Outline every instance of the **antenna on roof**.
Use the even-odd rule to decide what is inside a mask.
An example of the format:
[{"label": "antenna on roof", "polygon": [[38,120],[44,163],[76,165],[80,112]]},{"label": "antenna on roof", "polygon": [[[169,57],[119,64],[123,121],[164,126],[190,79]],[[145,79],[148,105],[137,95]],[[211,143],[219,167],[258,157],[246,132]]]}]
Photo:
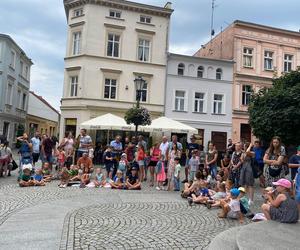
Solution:
[{"label": "antenna on roof", "polygon": [[212,5],[211,20],[210,34],[211,36],[210,43],[210,47],[209,51],[211,55],[212,54],[212,50],[211,47],[212,43],[212,39],[215,34],[214,27],[213,29],[214,25],[214,11],[216,6],[215,4],[215,0],[212,0]]}]

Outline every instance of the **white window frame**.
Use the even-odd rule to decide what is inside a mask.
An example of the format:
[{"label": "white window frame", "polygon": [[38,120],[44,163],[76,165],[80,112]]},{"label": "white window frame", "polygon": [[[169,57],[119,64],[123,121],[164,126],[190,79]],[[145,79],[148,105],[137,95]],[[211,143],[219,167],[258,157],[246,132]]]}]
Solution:
[{"label": "white window frame", "polygon": [[[106,55],[107,56],[109,57],[120,58],[120,54],[121,52],[120,48],[121,44],[121,35],[117,33],[109,32],[108,33],[107,38]],[[110,56],[108,52],[109,44],[112,43],[112,51]],[[113,55],[115,54],[115,45],[118,45],[118,54],[117,56]],[[111,41],[109,37],[111,34],[113,37],[113,38]],[[116,40],[116,36],[120,37],[119,38],[118,41]]]},{"label": "white window frame", "polygon": [[[217,115],[224,115],[225,113],[225,95],[220,93],[213,93],[212,96],[212,114]],[[220,103],[222,103],[221,112],[216,113],[214,109],[214,106],[215,102]],[[222,97],[222,101],[216,100],[215,99],[215,95],[221,95]],[[217,109],[219,109],[218,107]]]},{"label": "white window frame", "polygon": [[74,10],[73,13],[73,17],[78,17],[83,16],[83,8],[78,8]]},{"label": "white window frame", "polygon": [[77,31],[72,33],[72,55],[77,55],[81,53],[81,38],[82,36],[81,31]]},{"label": "white window frame", "polygon": [[[117,100],[117,86],[118,80],[116,78],[112,78],[106,77],[104,79],[104,89],[103,98],[106,99],[113,100]],[[108,97],[105,97],[105,88],[108,87],[109,87]],[[112,98],[112,91],[113,87],[115,90],[115,98]],[[106,80],[109,80],[109,84],[106,83]],[[113,80],[115,83],[115,85],[113,85]]]},{"label": "white window frame", "polygon": [[29,77],[29,66],[27,65],[25,65],[24,70],[25,68],[24,73],[24,75],[25,79],[29,79],[28,75]]},{"label": "white window frame", "polygon": [[[137,51],[138,57],[138,61],[145,62],[150,62],[151,54],[151,40],[149,39],[143,38],[139,38],[138,41],[138,53]],[[147,48],[148,50],[148,60],[146,60],[145,52]],[[140,57],[139,52],[141,48],[142,52],[142,59],[140,59]],[[149,42],[149,44],[147,47],[146,43]],[[142,41],[142,44],[139,43]]]},{"label": "white window frame", "polygon": [[[204,73],[205,71],[204,66],[200,65],[199,67],[198,65],[197,72],[197,78],[203,78],[204,77]],[[203,75],[201,76],[199,76],[199,72],[202,72],[201,74]],[[201,68],[201,69],[198,68],[202,67]]]},{"label": "white window frame", "polygon": [[[254,48],[248,47],[243,47],[243,67],[248,68],[254,68]],[[247,57],[250,63],[250,65],[246,65]],[[246,53],[245,51],[246,49]],[[251,50],[251,54],[250,52]]]},{"label": "white window frame", "polygon": [[[269,50],[265,50],[264,53],[264,63],[263,61],[264,66],[264,70],[268,71],[268,70],[272,71],[274,68],[274,62],[273,58],[274,52]],[[269,66],[271,67],[268,67]]]},{"label": "white window frame", "polygon": [[[182,76],[186,75],[185,74],[185,64],[183,63],[178,63],[177,68],[177,75]],[[179,74],[179,70],[182,70],[183,71],[182,74]]]},{"label": "white window frame", "polygon": [[[207,93],[203,92],[195,91],[193,94],[193,112],[198,113],[206,113],[207,109],[206,105],[207,103],[206,99],[207,95]],[[203,98],[204,99],[196,98],[196,93],[198,93],[203,94]],[[201,111],[199,111],[200,105],[201,100],[203,103],[203,110]],[[197,109],[199,110],[195,110],[195,106],[197,100]]]},{"label": "white window frame", "polygon": [[221,68],[217,68],[216,71],[216,80],[222,80],[223,76],[223,70]]},{"label": "white window frame", "polygon": [[11,50],[10,57],[10,66],[14,69],[15,69],[16,57],[16,52],[13,50]]},{"label": "white window frame", "polygon": [[[293,63],[294,55],[292,54],[284,53],[284,58],[283,56],[284,61],[283,66],[283,71],[285,72],[289,72],[293,70]],[[292,58],[290,60],[289,56],[290,57]],[[288,58],[286,58],[287,56]]]},{"label": "white window frame", "polygon": [[73,75],[75,76],[70,76],[70,97],[77,97],[78,95],[78,75]]},{"label": "white window frame", "polygon": [[[242,105],[244,106],[248,106],[250,102],[250,99],[252,93],[252,89],[253,89],[252,85],[248,84],[242,84],[242,97],[241,95],[242,101]],[[250,86],[250,91],[246,90],[246,86],[247,87]],[[248,96],[249,98],[249,99],[247,98]],[[244,89],[245,86],[245,91]],[[249,101],[247,101],[248,99]]]},{"label": "white window frame", "polygon": [[[173,103],[174,111],[179,112],[183,112],[187,111],[188,97],[187,99],[188,93],[186,90],[182,89],[175,89],[174,92],[174,99],[173,97],[174,102]],[[183,110],[177,109],[176,108],[176,100],[179,98],[182,102],[183,100]],[[176,97],[176,93],[177,91],[184,92],[184,97]],[[180,107],[180,105],[177,106]]]},{"label": "white window frame", "polygon": [[[109,12],[109,17],[119,19],[121,19],[122,12],[118,10],[110,9]],[[111,15],[112,14],[114,15]]]},{"label": "white window frame", "polygon": [[[148,81],[146,81],[143,86],[141,90],[140,101],[141,102],[142,102],[146,103],[148,100],[148,88],[149,84],[148,86]],[[145,100],[143,100],[143,97],[145,97]],[[137,102],[137,99],[136,100]]]},{"label": "white window frame", "polygon": [[[5,99],[6,104],[11,105],[12,105],[12,98],[13,88],[13,84],[10,82],[9,81],[7,85],[6,96],[6,101]],[[9,89],[10,87],[10,93],[8,93]]]},{"label": "white window frame", "polygon": [[152,17],[151,16],[141,15],[140,16],[140,23],[151,24],[152,20]]}]

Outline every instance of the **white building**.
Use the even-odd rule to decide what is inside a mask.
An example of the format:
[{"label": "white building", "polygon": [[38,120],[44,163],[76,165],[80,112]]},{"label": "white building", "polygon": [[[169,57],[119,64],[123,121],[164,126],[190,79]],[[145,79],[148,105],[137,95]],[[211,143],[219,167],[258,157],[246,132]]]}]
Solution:
[{"label": "white building", "polygon": [[42,97],[31,91],[29,93],[28,108],[26,120],[26,128],[31,138],[37,130],[42,134],[47,134],[50,136],[57,136],[59,125],[60,115],[58,111],[54,108]]},{"label": "white building", "polygon": [[167,80],[165,102],[165,115],[170,118],[177,120],[198,129],[198,133],[203,146],[207,146],[208,141],[212,140],[216,145],[218,150],[225,151],[227,139],[231,138],[232,122],[232,91],[233,61],[225,60],[219,60],[174,54],[170,54],[168,58]]},{"label": "white building", "polygon": [[96,1],[80,0],[64,0],[64,3],[68,25],[63,94],[61,102],[61,126],[60,135],[69,130],[78,135],[80,123],[109,112],[124,118],[124,113],[136,103],[136,90],[133,82],[136,77],[141,76],[146,80],[140,100],[142,105],[149,110],[154,118],[163,114],[164,108],[164,98],[167,58],[169,25],[170,17],[173,11],[167,3],[165,7],[158,7],[122,0],[100,0]]}]

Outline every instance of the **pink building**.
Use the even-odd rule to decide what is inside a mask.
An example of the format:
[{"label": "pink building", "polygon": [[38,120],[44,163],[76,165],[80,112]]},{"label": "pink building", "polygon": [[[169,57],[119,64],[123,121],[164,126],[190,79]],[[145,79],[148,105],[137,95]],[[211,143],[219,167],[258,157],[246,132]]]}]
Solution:
[{"label": "pink building", "polygon": [[248,141],[253,140],[250,127],[248,123],[248,112],[247,112],[251,91],[257,91],[263,87],[270,87],[272,83],[272,78],[280,75],[284,72],[288,72],[297,68],[300,64],[300,33],[282,29],[236,20],[222,32],[217,35],[214,39],[202,47],[194,56],[234,60],[235,62],[233,73],[233,98],[232,103],[233,107],[232,122],[232,137],[233,141],[237,141],[241,140]]}]

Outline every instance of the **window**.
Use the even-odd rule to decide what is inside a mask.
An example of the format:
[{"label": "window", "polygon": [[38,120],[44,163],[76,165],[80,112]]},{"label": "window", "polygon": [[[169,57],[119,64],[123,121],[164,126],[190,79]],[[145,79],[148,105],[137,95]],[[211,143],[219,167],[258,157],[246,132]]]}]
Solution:
[{"label": "window", "polygon": [[6,100],[6,104],[7,104],[11,105],[12,103],[12,85],[10,84],[7,85]]},{"label": "window", "polygon": [[183,63],[179,63],[181,64],[178,64],[178,75],[184,75],[184,73],[185,65]]},{"label": "window", "polygon": [[75,9],[74,12],[74,17],[78,17],[83,15],[83,9],[81,8],[79,9]]},{"label": "window", "polygon": [[185,91],[180,91],[176,90],[175,93],[175,111],[184,111],[185,109]]},{"label": "window", "polygon": [[111,99],[116,99],[116,80],[114,79],[105,79],[104,97],[104,98]]},{"label": "window", "polygon": [[150,49],[150,41],[148,40],[143,39],[139,39],[138,52],[138,60],[141,61],[147,62],[149,61]]},{"label": "window", "polygon": [[76,32],[74,33],[73,34],[73,55],[76,55],[80,53],[80,48],[81,32]]},{"label": "window", "polygon": [[216,69],[216,78],[217,80],[221,80],[222,78],[222,70],[223,69],[220,68]]},{"label": "window", "polygon": [[243,85],[242,88],[242,105],[249,105],[251,95],[252,89],[251,85]]},{"label": "window", "polygon": [[3,125],[3,136],[7,138],[9,137],[10,123],[8,122],[4,122]]},{"label": "window", "polygon": [[21,90],[18,90],[17,95],[17,108],[20,108],[21,98]]},{"label": "window", "polygon": [[224,99],[223,95],[218,94],[214,94],[213,107],[213,113],[216,114],[222,114],[223,112],[223,99]]},{"label": "window", "polygon": [[24,69],[24,64],[21,60],[20,63],[20,75],[24,76],[23,75]]},{"label": "window", "polygon": [[243,51],[243,66],[246,67],[252,68],[253,66],[253,49],[251,48],[244,48]]},{"label": "window", "polygon": [[141,90],[140,95],[140,101],[142,102],[146,102],[147,100],[147,83],[144,83],[144,84]]},{"label": "window", "polygon": [[120,40],[120,36],[115,34],[108,34],[108,38],[107,51],[107,56],[115,57],[119,57],[119,50]]},{"label": "window", "polygon": [[24,76],[27,80],[28,78],[28,76],[29,68],[26,64],[25,69]]},{"label": "window", "polygon": [[204,99],[205,95],[206,94],[197,92],[195,93],[194,106],[194,112],[196,112],[203,113],[204,111]]},{"label": "window", "polygon": [[292,70],[293,56],[293,55],[288,54],[284,54],[284,72],[290,72]]},{"label": "window", "polygon": [[140,18],[140,22],[145,23],[146,23],[150,24],[151,22],[151,17],[147,16],[145,16],[141,15]]},{"label": "window", "polygon": [[27,96],[24,92],[23,94],[22,101],[22,110],[25,110],[26,108],[26,100]]},{"label": "window", "polygon": [[13,68],[15,68],[15,61],[16,53],[13,51],[11,51],[10,66]]},{"label": "window", "polygon": [[269,51],[265,51],[264,54],[264,69],[267,70],[273,70],[273,52]]},{"label": "window", "polygon": [[113,18],[121,18],[121,12],[119,11],[114,10],[110,10],[109,12],[109,16]]},{"label": "window", "polygon": [[199,66],[197,72],[197,77],[199,78],[203,78],[204,71],[204,67],[203,66]]},{"label": "window", "polygon": [[73,97],[73,96],[76,97],[78,93],[77,94],[78,90],[78,76],[74,76],[72,77],[71,78],[71,85],[70,96]]}]

